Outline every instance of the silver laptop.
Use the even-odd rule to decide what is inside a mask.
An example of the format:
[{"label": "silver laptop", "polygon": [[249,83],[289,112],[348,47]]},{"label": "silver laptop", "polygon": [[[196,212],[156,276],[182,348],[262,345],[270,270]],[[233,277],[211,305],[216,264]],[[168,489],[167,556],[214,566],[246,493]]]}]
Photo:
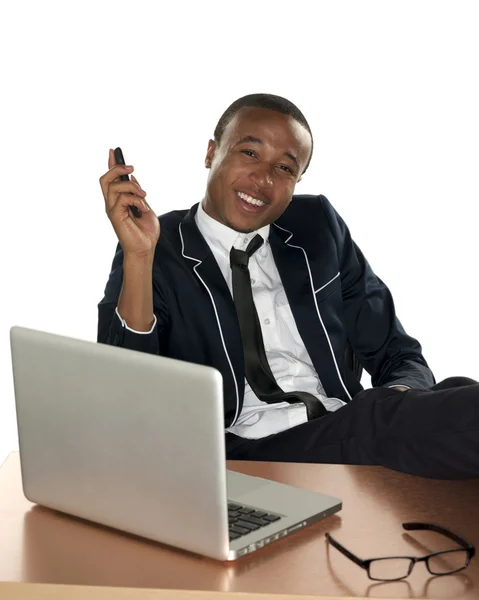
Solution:
[{"label": "silver laptop", "polygon": [[143,537],[220,560],[232,560],[250,553],[340,510],[342,505],[338,498],[226,470],[222,381],[221,373],[212,368],[92,342],[83,341],[14,326],[10,333],[23,487],[25,497],[34,503]]}]

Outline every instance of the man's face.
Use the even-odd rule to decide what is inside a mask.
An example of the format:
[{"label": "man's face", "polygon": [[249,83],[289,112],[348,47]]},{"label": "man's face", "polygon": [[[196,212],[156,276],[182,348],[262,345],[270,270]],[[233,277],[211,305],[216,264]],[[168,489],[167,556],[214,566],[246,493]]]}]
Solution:
[{"label": "man's face", "polygon": [[218,221],[239,232],[251,232],[275,221],[285,210],[291,201],[296,183],[300,180],[302,172],[307,164],[311,151],[312,143],[310,135],[306,129],[291,117],[268,109],[258,108],[243,108],[238,112],[225,129],[219,146],[210,139],[205,164],[210,170],[204,204],[205,212]]}]

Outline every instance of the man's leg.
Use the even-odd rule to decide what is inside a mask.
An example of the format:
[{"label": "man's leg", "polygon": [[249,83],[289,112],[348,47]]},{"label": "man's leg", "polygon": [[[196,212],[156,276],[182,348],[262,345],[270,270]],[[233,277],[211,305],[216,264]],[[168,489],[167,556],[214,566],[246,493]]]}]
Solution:
[{"label": "man's leg", "polygon": [[457,479],[479,477],[479,383],[467,378],[450,378],[427,390],[399,391],[393,388],[372,388],[359,393],[344,407],[319,419],[311,421],[283,432],[257,440],[244,440],[235,436],[227,436],[227,455],[228,459],[341,464],[382,465],[400,471],[428,477],[447,479]]}]

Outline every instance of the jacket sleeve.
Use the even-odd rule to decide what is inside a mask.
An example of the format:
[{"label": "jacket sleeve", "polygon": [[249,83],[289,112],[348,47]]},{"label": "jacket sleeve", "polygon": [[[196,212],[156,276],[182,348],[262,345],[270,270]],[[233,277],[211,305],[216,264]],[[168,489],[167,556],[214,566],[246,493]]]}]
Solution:
[{"label": "jacket sleeve", "polygon": [[153,301],[156,324],[149,333],[138,333],[128,328],[123,320],[119,318],[116,310],[123,282],[123,253],[120,245],[118,245],[113,261],[111,272],[105,289],[104,296],[98,306],[98,319],[97,342],[114,345],[128,349],[155,354],[166,354],[169,323],[169,315],[165,292],[166,288],[155,256],[153,271]]},{"label": "jacket sleeve", "polygon": [[326,198],[322,197],[324,209],[335,239],[340,267],[344,314],[348,338],[356,355],[371,377],[373,387],[396,385],[405,385],[413,388],[426,389],[437,383],[422,354],[421,346],[417,340],[407,335],[396,315],[392,295],[382,280],[376,276],[359,248],[352,239],[348,227]]}]

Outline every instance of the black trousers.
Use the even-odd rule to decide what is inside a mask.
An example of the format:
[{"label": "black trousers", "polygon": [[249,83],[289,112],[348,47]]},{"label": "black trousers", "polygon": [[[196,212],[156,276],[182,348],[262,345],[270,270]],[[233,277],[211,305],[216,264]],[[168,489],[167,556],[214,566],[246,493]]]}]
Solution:
[{"label": "black trousers", "polygon": [[309,421],[285,431],[256,440],[248,440],[232,434],[226,434],[226,451],[228,459],[315,463],[367,465],[379,465],[415,475],[441,479],[461,479],[479,477],[479,383],[469,378],[456,377],[445,380],[426,390],[413,389],[406,391],[383,387],[368,389],[357,394],[347,405],[318,419]]}]

